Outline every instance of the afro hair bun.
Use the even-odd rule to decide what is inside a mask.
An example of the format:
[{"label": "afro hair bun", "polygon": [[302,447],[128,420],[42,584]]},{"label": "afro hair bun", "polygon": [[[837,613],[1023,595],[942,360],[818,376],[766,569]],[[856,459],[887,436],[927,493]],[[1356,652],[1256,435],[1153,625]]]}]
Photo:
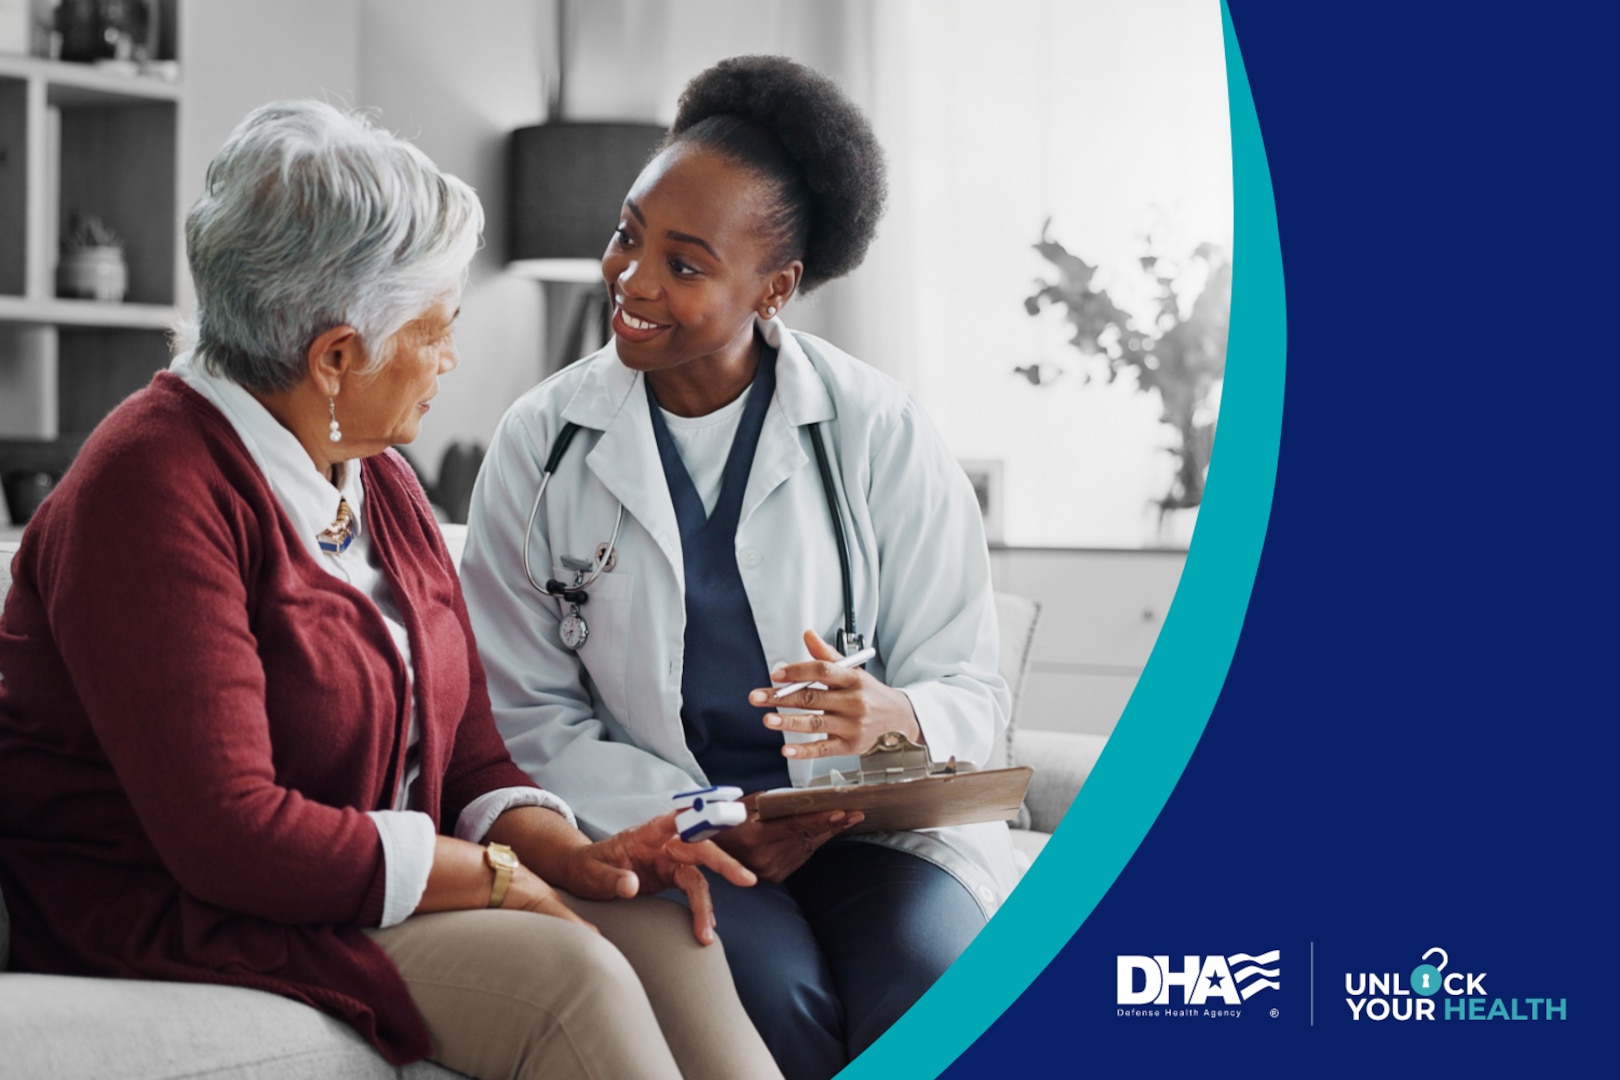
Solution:
[{"label": "afro hair bun", "polygon": [[805,292],[848,273],[861,263],[875,234],[887,194],[883,151],[864,115],[830,78],[783,56],[741,56],[724,60],[693,78],[683,91],[669,139],[671,145],[689,140],[715,150],[778,181],[787,218],[783,234],[788,258],[800,257],[805,265],[799,288]]}]

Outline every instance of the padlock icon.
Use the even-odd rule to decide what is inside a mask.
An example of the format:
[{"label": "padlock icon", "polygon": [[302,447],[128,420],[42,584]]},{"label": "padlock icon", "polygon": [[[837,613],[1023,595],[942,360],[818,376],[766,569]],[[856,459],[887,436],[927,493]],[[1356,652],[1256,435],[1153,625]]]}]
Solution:
[{"label": "padlock icon", "polygon": [[[1413,993],[1427,997],[1434,995],[1442,988],[1442,971],[1450,960],[1445,950],[1439,947],[1434,947],[1423,953],[1421,958],[1424,962],[1413,970],[1410,977],[1410,987]],[[1439,957],[1438,965],[1429,962],[1437,953]]]}]

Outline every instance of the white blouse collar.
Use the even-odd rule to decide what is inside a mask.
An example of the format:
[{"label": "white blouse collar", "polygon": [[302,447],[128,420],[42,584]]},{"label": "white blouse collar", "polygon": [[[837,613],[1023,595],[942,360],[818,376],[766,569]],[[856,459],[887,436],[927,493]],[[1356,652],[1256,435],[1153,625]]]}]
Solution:
[{"label": "white blouse collar", "polygon": [[312,557],[322,557],[317,536],[333,524],[340,501],[346,500],[350,509],[352,531],[358,537],[363,522],[363,488],[358,461],[344,463],[341,487],[333,484],[316,467],[298,438],[284,426],[247,390],[230,379],[209,372],[186,351],[171,361],[170,371],[204,396],[222,412],[235,428]]}]

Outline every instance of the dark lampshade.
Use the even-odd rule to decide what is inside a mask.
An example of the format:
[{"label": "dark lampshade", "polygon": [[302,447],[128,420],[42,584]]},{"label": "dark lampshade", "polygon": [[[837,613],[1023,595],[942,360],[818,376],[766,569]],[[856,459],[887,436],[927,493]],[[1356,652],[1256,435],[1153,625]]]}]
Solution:
[{"label": "dark lampshade", "polygon": [[598,122],[557,122],[517,129],[511,133],[508,154],[508,270],[528,276],[555,281],[599,281],[601,257],[616,224],[623,199],[666,130],[655,124]]}]

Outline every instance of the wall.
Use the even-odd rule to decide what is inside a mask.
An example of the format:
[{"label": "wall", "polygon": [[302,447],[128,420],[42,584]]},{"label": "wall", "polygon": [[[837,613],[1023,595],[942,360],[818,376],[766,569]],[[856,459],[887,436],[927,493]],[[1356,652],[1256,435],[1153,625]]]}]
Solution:
[{"label": "wall", "polygon": [[[445,445],[458,438],[487,442],[505,407],[540,375],[541,301],[538,285],[504,275],[504,141],[507,130],[543,118],[543,76],[553,50],[548,5],[520,0],[488,0],[456,5],[420,0],[289,0],[272,5],[241,0],[191,0],[181,6],[186,89],[181,136],[182,208],[188,208],[200,193],[207,163],[232,128],[252,107],[277,98],[312,97],[378,109],[383,125],[412,139],[441,167],[474,185],[486,207],[486,245],[473,264],[457,334],[462,367],[444,379],[435,409],[412,452],[432,476]],[[189,280],[182,285],[182,304],[195,303]]]},{"label": "wall", "polygon": [[[181,109],[180,154],[180,202],[182,218],[202,192],[207,165],[230,131],[253,108],[273,100],[308,96],[352,104],[358,100],[359,0],[282,0],[274,5],[237,0],[190,0],[181,4],[180,42],[185,91]],[[179,294],[181,307],[190,310],[196,303],[188,272],[182,267]]]},{"label": "wall", "polygon": [[[885,5],[854,0],[621,0],[616,3],[571,3],[568,10],[570,51],[564,113],[570,119],[633,119],[670,123],[681,89],[694,75],[729,55],[785,54],[830,76],[869,113],[881,139],[884,135],[882,110],[874,107],[873,34]],[[851,275],[795,300],[783,315],[789,325],[833,341],[848,352],[905,381],[907,373],[896,367],[889,337],[892,325],[870,315],[904,301],[892,284],[903,277],[889,250],[899,250],[890,214],[864,265]]]},{"label": "wall", "polygon": [[463,178],[478,191],[486,214],[485,247],[474,260],[456,333],[460,367],[441,381],[440,393],[413,451],[423,468],[436,477],[442,448],[455,439],[471,439],[487,446],[505,408],[542,377],[542,293],[538,283],[505,274],[505,146],[508,131],[544,120],[546,76],[554,49],[550,5],[529,0],[487,0],[449,5],[439,0],[361,0],[360,83],[363,103],[379,108],[387,126],[410,137],[442,168]]},{"label": "wall", "polygon": [[993,549],[990,557],[996,589],[1036,598],[1042,605],[1030,670],[1020,706],[1020,725],[1035,729],[1110,735],[1126,704],[1153,647],[1176,590],[1185,560],[1184,552],[1032,549]]}]

